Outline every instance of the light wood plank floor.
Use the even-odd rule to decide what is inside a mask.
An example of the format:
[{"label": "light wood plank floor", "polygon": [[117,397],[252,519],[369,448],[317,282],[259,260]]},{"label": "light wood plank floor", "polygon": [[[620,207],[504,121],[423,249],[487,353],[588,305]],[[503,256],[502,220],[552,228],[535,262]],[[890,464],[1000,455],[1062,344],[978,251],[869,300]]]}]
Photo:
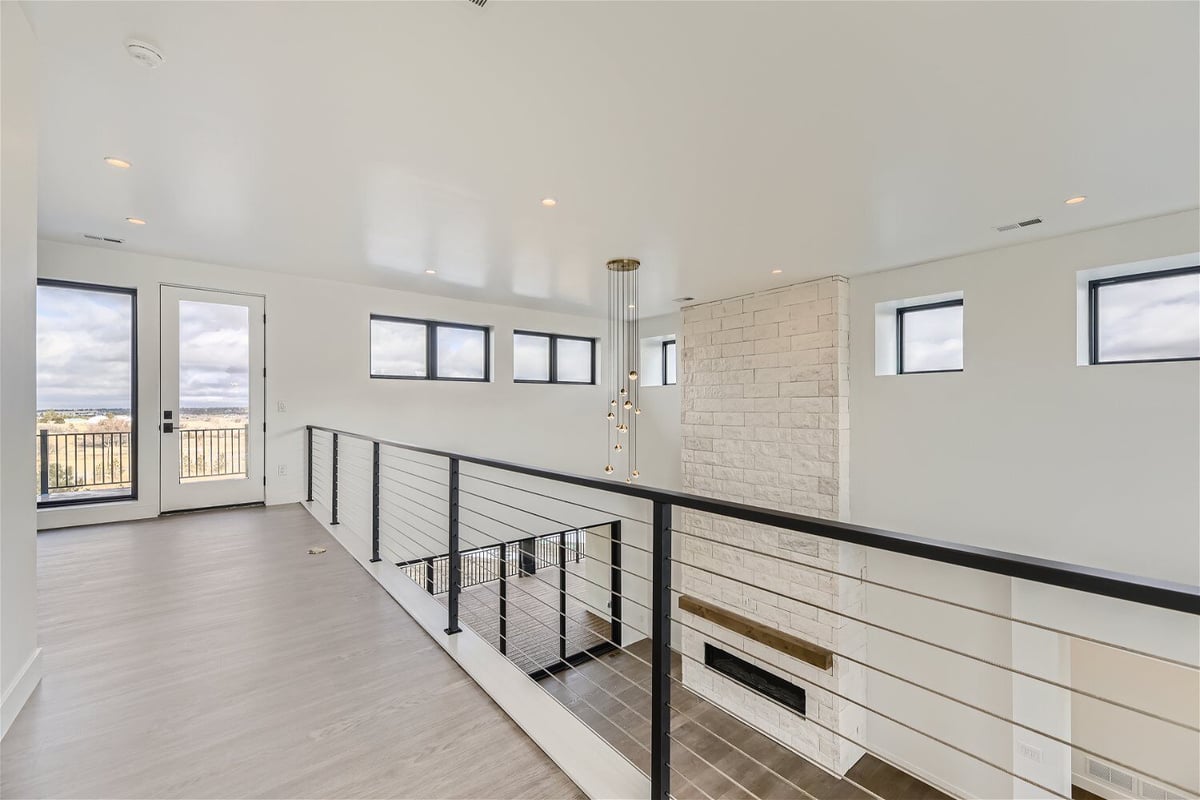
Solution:
[{"label": "light wood plank floor", "polygon": [[[158,520],[47,532],[39,536],[39,618],[46,676],[0,746],[0,796],[6,798],[67,797],[160,798],[260,797],[297,798],[579,798],[580,791],[299,505],[172,516]],[[307,556],[310,545],[329,548],[324,555]]]}]

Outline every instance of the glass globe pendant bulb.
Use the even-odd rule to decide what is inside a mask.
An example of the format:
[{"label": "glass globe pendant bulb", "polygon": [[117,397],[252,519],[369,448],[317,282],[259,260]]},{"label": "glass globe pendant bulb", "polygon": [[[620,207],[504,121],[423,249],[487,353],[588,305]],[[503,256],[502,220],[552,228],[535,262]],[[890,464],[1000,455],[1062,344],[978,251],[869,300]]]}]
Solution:
[{"label": "glass globe pendant bulb", "polygon": [[632,471],[632,477],[635,479],[639,477],[640,476],[640,472],[636,469]]},{"label": "glass globe pendant bulb", "polygon": [[638,374],[636,370],[633,370],[629,372],[628,376],[631,381],[636,381],[638,378]]},{"label": "glass globe pendant bulb", "polygon": [[618,443],[614,446],[614,451],[619,451],[623,450],[623,448],[622,444]]},{"label": "glass globe pendant bulb", "polygon": [[626,400],[624,404],[624,409],[629,409],[633,407],[632,401]]},{"label": "glass globe pendant bulb", "polygon": [[614,407],[617,405],[617,400],[613,399],[610,403],[611,406]]},{"label": "glass globe pendant bulb", "polygon": [[632,479],[628,477],[624,480],[627,484],[632,483]]},{"label": "glass globe pendant bulb", "polygon": [[604,469],[605,473],[610,474],[614,472],[614,467],[610,464],[606,465]]},{"label": "glass globe pendant bulb", "polygon": [[614,413],[610,411],[607,415],[607,419],[611,420],[616,418]]},{"label": "glass globe pendant bulb", "polygon": [[624,387],[620,389],[619,393],[621,396],[625,396],[628,394],[628,390]]},{"label": "glass globe pendant bulb", "polygon": [[639,408],[638,408],[634,411],[635,415],[640,415],[642,412],[643,411]]}]

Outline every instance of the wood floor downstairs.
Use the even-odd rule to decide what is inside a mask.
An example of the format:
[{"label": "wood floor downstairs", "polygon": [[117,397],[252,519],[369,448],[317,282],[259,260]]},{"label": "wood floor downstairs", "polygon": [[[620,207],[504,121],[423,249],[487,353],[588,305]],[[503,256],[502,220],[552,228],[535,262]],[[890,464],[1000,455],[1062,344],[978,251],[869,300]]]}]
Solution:
[{"label": "wood floor downstairs", "polygon": [[[296,505],[172,516],[151,521],[44,532],[38,536],[39,630],[46,676],[0,745],[0,796],[7,798],[212,798],[216,797],[309,798],[579,798],[581,792],[300,506]],[[306,555],[310,545],[328,548],[323,555]]]}]

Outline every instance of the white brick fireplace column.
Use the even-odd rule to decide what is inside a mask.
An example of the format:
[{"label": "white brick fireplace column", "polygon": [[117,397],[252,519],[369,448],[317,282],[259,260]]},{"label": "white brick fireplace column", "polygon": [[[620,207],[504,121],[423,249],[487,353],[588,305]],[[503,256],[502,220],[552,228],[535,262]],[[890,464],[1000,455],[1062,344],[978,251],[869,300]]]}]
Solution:
[{"label": "white brick fireplace column", "polygon": [[[742,297],[684,308],[678,372],[682,399],[682,484],[689,492],[835,520],[847,512],[849,408],[848,355],[848,283],[838,276]],[[865,661],[866,639],[864,627],[822,608],[863,616],[863,584],[799,565],[809,565],[860,577],[866,560],[858,548],[806,535],[685,511],[680,516],[680,559],[700,568],[681,567],[683,592],[818,645]],[[688,687],[840,776],[856,762],[863,751],[837,734],[862,742],[865,732],[865,711],[833,693],[864,702],[865,684],[862,669],[835,655],[832,670],[823,670],[681,610],[678,615],[695,630],[683,628],[683,680]],[[806,690],[806,715],[802,716],[703,665],[706,640]]]}]

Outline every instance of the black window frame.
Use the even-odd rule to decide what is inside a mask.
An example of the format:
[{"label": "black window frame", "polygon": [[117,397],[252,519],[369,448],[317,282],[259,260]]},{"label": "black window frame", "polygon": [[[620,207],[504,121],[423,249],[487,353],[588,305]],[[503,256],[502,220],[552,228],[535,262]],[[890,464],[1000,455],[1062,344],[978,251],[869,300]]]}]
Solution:
[{"label": "black window frame", "polygon": [[[664,386],[677,385],[677,381],[668,381],[667,377],[668,373],[667,366],[668,362],[668,358],[667,354],[669,346],[676,346],[676,356],[678,353],[677,339],[663,340],[661,347],[662,385]],[[678,378],[678,370],[676,367],[676,378]]]},{"label": "black window frame", "polygon": [[[370,326],[368,343],[369,377],[373,379],[446,381],[461,382],[486,383],[491,381],[491,363],[492,357],[491,330],[490,326],[403,317],[371,313],[370,322],[377,321],[421,325],[426,328],[425,375],[391,375],[375,373],[370,358],[372,346]],[[481,331],[484,336],[484,373],[482,378],[439,376],[437,368],[437,332],[439,328]]]},{"label": "black window frame", "polygon": [[947,369],[925,370],[905,370],[903,357],[904,349],[904,315],[908,313],[948,307],[964,307],[964,325],[965,323],[965,309],[963,297],[949,300],[898,307],[896,311],[896,337],[897,375],[912,374],[928,374],[962,372],[964,367]]},{"label": "black window frame", "polygon": [[[549,361],[548,380],[532,379],[518,379],[515,375],[515,357],[513,382],[527,384],[544,384],[575,385],[579,386],[596,385],[597,375],[597,339],[593,337],[559,334],[519,329],[513,329],[513,336],[523,336],[545,338],[549,340],[549,348],[548,357]],[[558,379],[557,358],[557,345],[559,340],[581,341],[590,344],[590,358],[591,362],[590,381],[571,381]]]},{"label": "black window frame", "polygon": [[42,286],[127,295],[131,301],[131,318],[130,339],[131,361],[130,386],[130,490],[128,494],[108,497],[65,498],[56,500],[36,501],[37,510],[76,506],[135,501],[139,500],[139,461],[138,457],[139,425],[138,397],[139,393],[138,346],[138,296],[136,287],[124,287],[76,281],[46,278],[37,278],[37,286]]},{"label": "black window frame", "polygon": [[1196,273],[1200,275],[1200,265],[1185,267],[1121,275],[1095,279],[1088,282],[1088,364],[1093,366],[1098,365],[1147,363],[1162,363],[1200,360],[1200,356],[1190,356],[1167,358],[1128,359],[1114,360],[1099,360],[1099,290],[1104,286],[1140,282]]}]

